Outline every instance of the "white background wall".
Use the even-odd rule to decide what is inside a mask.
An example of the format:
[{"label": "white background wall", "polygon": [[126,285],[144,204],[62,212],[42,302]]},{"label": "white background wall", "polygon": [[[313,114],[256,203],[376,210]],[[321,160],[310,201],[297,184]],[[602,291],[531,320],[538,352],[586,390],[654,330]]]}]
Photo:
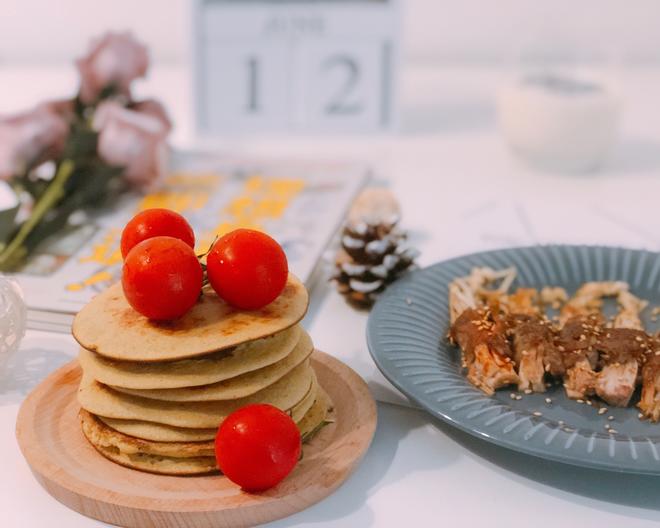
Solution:
[{"label": "white background wall", "polygon": [[[549,58],[626,60],[637,63],[660,62],[660,0],[400,0],[404,3],[406,56],[407,60],[434,62],[460,60],[495,62],[531,58]],[[67,61],[81,53],[89,37],[110,28],[117,29],[130,28],[149,46],[156,61],[179,62],[187,59],[189,0],[0,0],[0,62],[28,62],[35,63]]]}]

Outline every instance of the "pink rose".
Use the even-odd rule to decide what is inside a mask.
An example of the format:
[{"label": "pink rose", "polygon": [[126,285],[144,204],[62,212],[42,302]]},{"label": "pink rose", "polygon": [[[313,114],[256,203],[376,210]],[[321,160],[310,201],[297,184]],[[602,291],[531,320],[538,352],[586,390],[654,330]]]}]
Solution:
[{"label": "pink rose", "polygon": [[46,105],[40,105],[32,110],[10,117],[0,118],[0,179],[6,180],[29,169],[45,161],[57,158],[63,151],[69,130],[68,122],[64,117]]},{"label": "pink rose", "polygon": [[168,128],[161,120],[151,115],[126,108],[113,101],[108,101],[101,104],[95,113],[93,127],[99,132],[98,147],[98,154],[107,164],[124,167],[124,176],[130,183],[149,190],[157,188],[166,174],[169,151],[166,141]]},{"label": "pink rose", "polygon": [[115,33],[109,32],[99,39],[92,41],[88,54],[76,62],[81,78],[79,97],[83,103],[91,104],[96,102],[104,89],[112,87],[117,93],[130,97],[130,84],[133,80],[146,74],[148,63],[147,49],[139,43],[128,33]]},{"label": "pink rose", "polygon": [[150,115],[160,120],[166,128],[166,133],[170,132],[172,128],[172,123],[163,105],[158,101],[154,99],[146,99],[146,100],[135,102],[130,105],[131,109],[140,113]]}]

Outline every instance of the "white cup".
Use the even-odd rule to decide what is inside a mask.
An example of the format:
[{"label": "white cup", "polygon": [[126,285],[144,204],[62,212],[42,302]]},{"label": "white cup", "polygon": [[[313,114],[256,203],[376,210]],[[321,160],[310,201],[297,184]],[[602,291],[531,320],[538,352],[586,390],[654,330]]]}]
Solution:
[{"label": "white cup", "polygon": [[537,167],[563,172],[588,172],[599,168],[605,161],[619,133],[622,102],[618,91],[609,83],[585,76],[538,74],[524,77],[500,90],[498,97],[498,114],[503,133],[515,153]]}]

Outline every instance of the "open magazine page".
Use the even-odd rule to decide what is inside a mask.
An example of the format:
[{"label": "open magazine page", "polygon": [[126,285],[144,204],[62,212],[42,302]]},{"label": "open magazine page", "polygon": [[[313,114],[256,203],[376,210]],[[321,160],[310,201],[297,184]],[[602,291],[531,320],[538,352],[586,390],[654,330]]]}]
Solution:
[{"label": "open magazine page", "polygon": [[211,245],[215,237],[242,226],[265,230],[280,242],[288,255],[290,270],[307,283],[328,242],[341,223],[350,204],[369,176],[365,166],[356,164],[232,159],[197,153],[178,153],[175,159],[163,190],[152,194],[127,196],[107,210],[97,212],[83,219],[78,226],[50,240],[36,251],[17,277],[25,293],[31,327],[67,331],[73,315],[95,295],[119,279],[122,262],[119,244],[122,228],[129,219],[140,210],[156,207],[165,207],[183,214],[192,225],[197,237],[197,252],[202,253]]}]

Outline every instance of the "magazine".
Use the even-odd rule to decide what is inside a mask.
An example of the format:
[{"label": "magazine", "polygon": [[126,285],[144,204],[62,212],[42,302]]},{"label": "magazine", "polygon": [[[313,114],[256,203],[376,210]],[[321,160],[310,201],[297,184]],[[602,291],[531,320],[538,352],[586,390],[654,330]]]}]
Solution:
[{"label": "magazine", "polygon": [[197,236],[196,251],[204,253],[218,236],[240,227],[264,230],[279,241],[287,254],[290,270],[308,285],[325,248],[342,222],[351,203],[368,178],[368,169],[364,165],[344,163],[246,159],[231,159],[207,153],[181,152],[175,156],[163,190],[145,195],[127,195],[109,209],[80,216],[75,226],[42,244],[16,276],[25,293],[29,328],[68,332],[74,314],[96,294],[120,279],[122,260],[119,244],[123,225],[140,210],[156,207],[170,208],[184,215],[191,224]]}]

